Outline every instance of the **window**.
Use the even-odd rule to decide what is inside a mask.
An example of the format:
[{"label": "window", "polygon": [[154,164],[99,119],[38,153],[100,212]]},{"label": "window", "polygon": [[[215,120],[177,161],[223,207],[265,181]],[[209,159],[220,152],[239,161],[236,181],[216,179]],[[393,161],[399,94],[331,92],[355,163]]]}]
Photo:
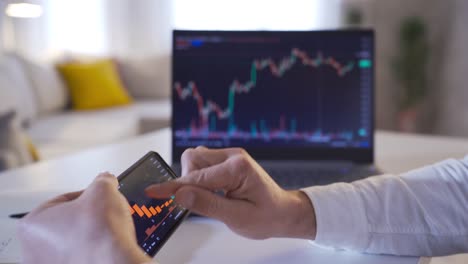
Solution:
[{"label": "window", "polygon": [[269,0],[231,0],[227,1],[207,0],[174,0],[174,27],[178,29],[191,29],[195,30],[199,29],[216,30],[304,30],[317,29],[325,27],[338,27],[338,22],[339,8],[340,0],[281,0],[277,1]]},{"label": "window", "polygon": [[107,44],[105,8],[105,0],[49,0],[44,2],[47,6],[46,15],[48,21],[49,47],[53,52],[70,51],[91,54],[99,54],[107,51]]}]

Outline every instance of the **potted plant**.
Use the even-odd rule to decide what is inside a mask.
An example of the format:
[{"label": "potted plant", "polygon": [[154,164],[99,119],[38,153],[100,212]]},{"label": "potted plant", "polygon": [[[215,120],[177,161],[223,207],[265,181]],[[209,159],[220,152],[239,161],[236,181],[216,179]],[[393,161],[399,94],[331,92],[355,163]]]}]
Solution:
[{"label": "potted plant", "polygon": [[422,105],[428,94],[427,73],[427,66],[430,51],[427,37],[426,26],[423,20],[418,17],[409,17],[402,21],[399,32],[399,53],[393,63],[393,68],[396,80],[398,80],[400,89],[398,95],[399,109],[398,118],[398,127],[401,131],[408,132],[415,132],[417,129],[417,119],[421,116]]}]

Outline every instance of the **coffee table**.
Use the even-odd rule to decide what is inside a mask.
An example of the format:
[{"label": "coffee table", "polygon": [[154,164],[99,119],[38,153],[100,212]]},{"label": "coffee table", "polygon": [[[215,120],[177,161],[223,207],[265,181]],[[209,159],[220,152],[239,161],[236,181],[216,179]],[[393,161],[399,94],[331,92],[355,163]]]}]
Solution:
[{"label": "coffee table", "polygon": [[[168,263],[288,263],[387,263],[416,264],[419,258],[409,258],[369,255],[320,247],[305,240],[295,239],[270,239],[263,241],[248,240],[233,233],[223,224],[215,220],[203,218],[190,218],[181,227],[158,254],[156,258],[161,264]],[[118,175],[151,149],[158,152],[170,163],[171,151],[170,131],[168,128],[116,144],[109,145],[81,152],[57,159],[45,161],[15,170],[0,173],[0,198],[3,193],[8,206],[0,202],[0,218],[8,214],[10,210],[24,204],[29,199],[31,207],[58,193],[85,188],[99,172],[108,171]],[[376,136],[376,150],[377,165],[385,172],[398,173],[451,157],[459,158],[468,153],[468,140],[416,135],[410,135],[379,131]],[[14,199],[16,194],[23,198]]]}]

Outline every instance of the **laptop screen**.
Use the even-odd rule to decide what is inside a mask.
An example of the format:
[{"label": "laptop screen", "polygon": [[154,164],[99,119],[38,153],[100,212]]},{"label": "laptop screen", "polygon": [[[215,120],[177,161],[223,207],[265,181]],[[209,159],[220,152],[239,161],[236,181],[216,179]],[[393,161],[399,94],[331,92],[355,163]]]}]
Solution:
[{"label": "laptop screen", "polygon": [[271,159],[291,158],[296,159],[355,159],[368,162],[372,159],[373,137],[373,105],[374,53],[373,32],[369,30],[346,31],[292,31],[287,32],[267,31],[173,31],[172,101],[173,105],[173,160],[178,161],[182,152],[187,148],[201,145],[213,148],[242,147],[258,158]]}]

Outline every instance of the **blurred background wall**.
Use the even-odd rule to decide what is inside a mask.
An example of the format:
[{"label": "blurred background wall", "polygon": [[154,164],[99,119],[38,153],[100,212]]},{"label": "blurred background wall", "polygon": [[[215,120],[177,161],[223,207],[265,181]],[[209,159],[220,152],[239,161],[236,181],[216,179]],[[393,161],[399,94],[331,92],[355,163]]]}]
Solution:
[{"label": "blurred background wall", "polygon": [[[2,13],[2,18],[0,20],[0,54],[4,49],[3,45],[4,25],[4,16]],[[6,2],[4,1],[0,1],[0,10],[5,10],[6,4]]]},{"label": "blurred background wall", "polygon": [[[0,33],[3,50],[18,52],[26,56],[44,60],[55,60],[67,54],[80,54],[92,56],[111,56],[133,58],[152,56],[160,60],[160,68],[155,71],[169,87],[169,77],[172,28],[197,29],[254,29],[309,30],[348,27],[375,27],[377,39],[376,103],[378,128],[410,132],[442,134],[456,136],[468,136],[468,90],[465,79],[468,74],[468,31],[465,27],[468,23],[468,0],[296,0],[284,1],[248,0],[228,1],[204,0],[195,1],[180,0],[26,0],[42,7],[43,12],[40,17],[28,19],[3,16],[0,23]],[[2,11],[7,3],[26,2],[0,0]]]},{"label": "blurred background wall", "polygon": [[372,26],[376,29],[377,37],[377,58],[378,62],[377,73],[377,108],[378,124],[379,128],[405,130],[399,123],[399,114],[398,97],[401,92],[401,84],[396,77],[393,63],[401,48],[398,41],[399,32],[405,19],[412,17],[420,19],[426,29],[428,44],[428,61],[425,69],[426,73],[427,96],[422,99],[421,106],[418,111],[414,126],[410,131],[451,135],[456,136],[468,136],[468,88],[466,84],[466,77],[468,73],[468,53],[465,49],[468,45],[468,31],[465,26],[468,22],[468,2],[463,0],[448,0],[444,1],[430,0],[393,0],[391,1],[358,1],[357,6],[361,5],[366,21],[363,23]]},{"label": "blurred background wall", "polygon": [[[441,71],[442,77],[439,85],[440,89],[437,95],[440,99],[439,103],[439,114],[436,123],[436,128],[434,132],[442,134],[461,136],[468,136],[468,87],[467,83],[468,73],[468,30],[466,25],[468,24],[468,1],[458,0],[453,7],[454,13],[451,21],[452,23],[450,27],[446,29],[448,32],[448,42],[445,48],[444,64],[445,66]],[[433,74],[439,74],[439,72]]]}]

